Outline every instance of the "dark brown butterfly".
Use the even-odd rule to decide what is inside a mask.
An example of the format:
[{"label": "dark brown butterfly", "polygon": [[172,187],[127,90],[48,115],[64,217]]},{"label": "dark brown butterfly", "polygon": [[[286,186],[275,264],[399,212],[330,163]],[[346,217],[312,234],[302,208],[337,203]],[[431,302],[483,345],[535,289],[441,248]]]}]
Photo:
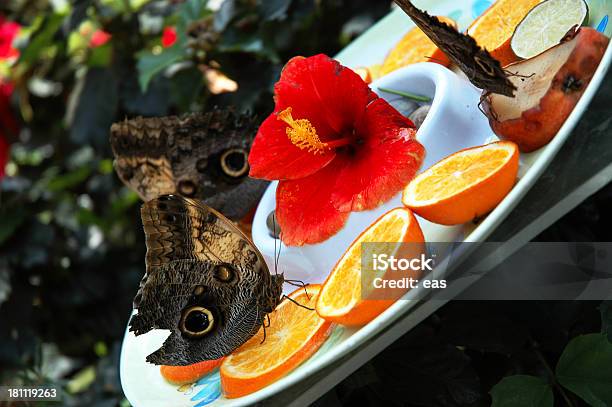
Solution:
[{"label": "dark brown butterfly", "polygon": [[167,329],[172,332],[161,348],[148,356],[147,361],[155,364],[174,365],[185,365],[218,358],[225,356],[255,335],[262,325],[266,315],[274,310],[281,299],[283,279],[283,274],[271,275],[261,254],[249,239],[230,221],[218,212],[195,200],[169,194],[146,202],[140,210],[147,244],[146,272],[134,301],[134,307],[139,311],[130,320],[130,330],[139,335],[154,329]]},{"label": "dark brown butterfly", "polygon": [[394,0],[424,33],[448,56],[450,60],[462,70],[474,85],[486,91],[501,94],[512,97],[516,87],[508,78],[499,61],[495,59],[484,49],[478,46],[475,40],[468,35],[460,33],[453,27],[417,8],[408,0]]},{"label": "dark brown butterfly", "polygon": [[236,221],[246,215],[259,200],[266,186],[267,182],[249,178],[248,153],[257,130],[257,124],[254,118],[248,115],[239,115],[230,109],[217,109],[210,112],[190,114],[182,117],[173,116],[157,118],[136,118],[113,124],[111,128],[110,142],[115,158],[115,169],[121,180],[144,200],[148,201],[164,194],[178,194],[186,197],[199,199]]}]

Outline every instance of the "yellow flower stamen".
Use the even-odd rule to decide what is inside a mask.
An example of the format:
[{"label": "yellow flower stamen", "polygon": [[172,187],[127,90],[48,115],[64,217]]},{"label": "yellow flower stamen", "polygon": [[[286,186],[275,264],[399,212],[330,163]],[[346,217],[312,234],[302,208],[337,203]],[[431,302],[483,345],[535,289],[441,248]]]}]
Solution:
[{"label": "yellow flower stamen", "polygon": [[301,149],[305,149],[309,152],[316,154],[323,154],[329,147],[327,143],[321,141],[314,126],[306,119],[302,119],[294,120],[292,116],[292,107],[287,107],[286,109],[278,113],[277,114],[277,118],[287,124],[286,133],[292,144]]}]

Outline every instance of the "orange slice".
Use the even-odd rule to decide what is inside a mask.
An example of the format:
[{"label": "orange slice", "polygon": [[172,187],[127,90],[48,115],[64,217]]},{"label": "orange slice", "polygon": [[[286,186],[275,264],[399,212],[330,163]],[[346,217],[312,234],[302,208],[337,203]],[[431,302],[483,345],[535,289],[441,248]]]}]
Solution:
[{"label": "orange slice", "polygon": [[[418,253],[424,252],[424,238],[418,222],[410,210],[403,208],[397,208],[386,213],[361,234],[350,246],[336,265],[326,280],[319,296],[316,306],[317,313],[323,318],[346,325],[362,325],[372,320],[390,306],[407,290],[403,289],[392,291],[387,291],[381,296],[379,291],[374,299],[373,280],[378,277],[385,278],[389,272],[368,270],[367,275],[362,275],[362,243],[371,242],[382,242],[375,247],[378,252],[405,258],[407,253],[398,253],[407,249],[403,242],[417,242],[416,248]],[[370,253],[365,253],[364,258],[371,258]],[[419,278],[419,274],[415,273],[410,277]],[[364,247],[368,250],[373,250],[372,246]]]},{"label": "orange slice", "polygon": [[[324,342],[331,332],[332,324],[319,317],[316,312],[303,308],[288,300],[284,300],[270,315],[270,326],[266,328],[266,337],[262,344],[263,328],[252,338],[231,354],[226,357],[220,368],[222,388],[226,397],[231,398],[241,397],[256,391],[275,381],[289,372],[313,355]],[[313,309],[321,287],[321,285],[309,285],[307,288],[308,296],[302,287],[292,293],[289,297],[300,304]]]},{"label": "orange slice", "polygon": [[359,67],[354,69],[355,73],[357,73],[368,85],[380,77],[381,64],[374,64],[368,67]]},{"label": "orange slice", "polygon": [[[450,61],[446,55],[428,38],[424,32],[417,27],[415,27],[406,34],[395,46],[388,54],[380,69],[380,77],[405,66],[420,62],[435,62],[446,66],[450,65]],[[453,20],[446,17],[438,16],[440,20],[455,27],[457,26]]]},{"label": "orange slice", "polygon": [[463,150],[453,154],[437,163],[413,179],[403,192],[403,203],[424,218],[433,222],[446,225],[462,224],[487,214],[499,204],[512,188],[516,181],[519,164],[519,152],[516,144],[508,141],[502,141]]},{"label": "orange slice", "polygon": [[466,32],[475,39],[480,46],[488,50],[493,57],[500,61],[501,65],[505,66],[520,59],[514,53],[510,45],[513,34],[517,26],[523,19],[541,0],[497,0],[480,16],[471,24]]},{"label": "orange slice", "polygon": [[160,373],[170,384],[181,385],[195,382],[212,371],[221,364],[223,358],[215,360],[207,360],[195,364],[184,366],[168,366],[164,365],[160,366]]}]

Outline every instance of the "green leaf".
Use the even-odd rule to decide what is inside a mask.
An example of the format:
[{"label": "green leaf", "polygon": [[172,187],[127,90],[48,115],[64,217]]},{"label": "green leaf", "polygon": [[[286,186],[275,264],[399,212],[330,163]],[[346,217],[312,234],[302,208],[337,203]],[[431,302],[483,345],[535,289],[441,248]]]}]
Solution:
[{"label": "green leaf", "polygon": [[557,380],[565,387],[579,396],[590,405],[596,407],[606,407],[612,405],[612,345],[603,334],[596,333],[576,337],[568,344],[560,358],[556,370]]},{"label": "green leaf", "polygon": [[56,177],[54,178],[48,183],[47,188],[51,191],[56,192],[65,190],[71,188],[80,184],[87,179],[91,172],[91,169],[88,167],[81,167],[81,168]]},{"label": "green leaf", "polygon": [[279,20],[284,20],[287,16],[287,12],[291,4],[292,0],[261,0],[258,2],[258,6],[260,14],[263,17],[264,21]]},{"label": "green leaf", "polygon": [[503,378],[500,382],[493,387],[490,393],[493,400],[492,407],[552,407],[554,403],[553,394],[551,386],[542,379],[537,377],[525,375],[515,375]]},{"label": "green leaf", "polygon": [[173,75],[170,82],[170,91],[173,104],[179,107],[180,111],[189,111],[191,108],[193,103],[197,101],[199,96],[203,95],[204,82],[202,72],[196,67],[189,67],[191,68],[181,70]]},{"label": "green leaf", "polygon": [[426,96],[414,94],[409,92],[379,87],[378,89],[383,92],[397,95],[413,100],[421,102],[431,102],[431,98]]},{"label": "green leaf", "polygon": [[199,19],[205,14],[207,1],[203,0],[186,0],[181,6],[179,12],[179,16],[182,23],[186,25],[191,22]]},{"label": "green leaf", "polygon": [[147,51],[139,53],[138,56],[137,68],[139,73],[139,82],[142,92],[146,92],[151,79],[158,73],[162,71],[171,65],[179,61],[184,56],[184,51],[178,42],[173,46],[156,55]]},{"label": "green leaf", "polygon": [[612,300],[608,300],[602,302],[599,307],[601,313],[602,327],[602,333],[608,337],[608,341],[612,343]]},{"label": "green leaf", "polygon": [[8,212],[6,211],[0,212],[0,245],[5,241],[12,236],[15,231],[22,223],[25,218],[25,212],[22,210],[16,210],[18,211]]},{"label": "green leaf", "polygon": [[96,371],[94,366],[88,366],[74,375],[72,379],[66,384],[66,389],[69,393],[73,394],[85,391],[86,389],[90,387],[95,380],[96,376]]},{"label": "green leaf", "polygon": [[138,54],[137,68],[139,73],[139,82],[142,93],[146,92],[150,82],[155,75],[182,59],[186,54],[187,36],[186,31],[191,23],[200,19],[211,12],[205,8],[208,1],[198,0],[186,0],[179,9],[178,14],[177,34],[178,38],[176,42],[172,47],[164,49],[160,54],[154,54],[148,51],[143,51]]},{"label": "green leaf", "polygon": [[87,63],[88,67],[106,67],[110,65],[112,59],[112,55],[113,49],[111,43],[107,43],[103,45],[92,49],[89,56]]},{"label": "green leaf", "polygon": [[20,55],[19,61],[29,65],[38,60],[41,52],[48,46],[53,45],[53,40],[55,34],[61,26],[64,20],[64,15],[60,14],[51,14],[45,18],[40,28],[33,33],[28,44]]}]

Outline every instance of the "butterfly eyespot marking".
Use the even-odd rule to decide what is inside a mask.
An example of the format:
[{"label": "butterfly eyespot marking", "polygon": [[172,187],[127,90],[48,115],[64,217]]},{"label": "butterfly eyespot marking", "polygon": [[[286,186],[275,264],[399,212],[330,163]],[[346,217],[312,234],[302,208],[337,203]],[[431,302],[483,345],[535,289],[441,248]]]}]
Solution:
[{"label": "butterfly eyespot marking", "polygon": [[175,215],[170,214],[166,214],[164,218],[165,221],[169,223],[173,223],[176,222],[177,218]]},{"label": "butterfly eyespot marking", "polygon": [[182,195],[187,197],[191,197],[195,195],[197,189],[196,185],[193,181],[189,180],[181,180],[178,184],[178,192]]},{"label": "butterfly eyespot marking", "polygon": [[229,176],[234,178],[238,178],[248,173],[249,167],[248,162],[248,158],[247,154],[245,150],[240,148],[233,148],[227,150],[221,155],[220,159],[221,167],[224,173]]},{"label": "butterfly eyespot marking", "polygon": [[214,278],[219,281],[224,283],[228,283],[234,280],[236,274],[234,270],[230,265],[222,264],[215,267],[213,274]]},{"label": "butterfly eyespot marking", "polygon": [[168,207],[166,203],[164,202],[160,202],[159,204],[158,202],[157,208],[162,211],[164,211],[168,209]]},{"label": "butterfly eyespot marking", "polygon": [[207,308],[200,306],[192,306],[184,312],[179,323],[179,330],[187,336],[195,338],[203,336],[212,331],[215,325],[215,319],[212,312]]},{"label": "butterfly eyespot marking", "polygon": [[201,173],[205,171],[206,170],[208,165],[208,162],[207,158],[200,158],[196,163],[196,170]]}]

